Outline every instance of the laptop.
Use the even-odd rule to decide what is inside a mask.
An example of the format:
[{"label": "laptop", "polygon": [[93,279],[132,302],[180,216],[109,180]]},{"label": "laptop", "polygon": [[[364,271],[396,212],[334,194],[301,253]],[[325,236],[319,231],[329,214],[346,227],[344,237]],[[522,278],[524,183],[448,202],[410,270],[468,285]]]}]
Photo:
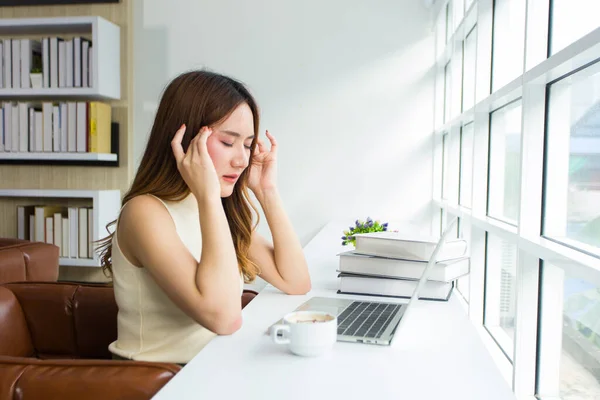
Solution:
[{"label": "laptop", "polygon": [[456,217],[446,228],[435,247],[424,271],[408,303],[403,304],[324,297],[314,297],[299,306],[296,310],[325,311],[338,316],[338,341],[383,345],[390,345],[402,323],[406,318],[407,313],[418,299],[423,287],[432,268],[435,264],[439,252],[457,221]]}]

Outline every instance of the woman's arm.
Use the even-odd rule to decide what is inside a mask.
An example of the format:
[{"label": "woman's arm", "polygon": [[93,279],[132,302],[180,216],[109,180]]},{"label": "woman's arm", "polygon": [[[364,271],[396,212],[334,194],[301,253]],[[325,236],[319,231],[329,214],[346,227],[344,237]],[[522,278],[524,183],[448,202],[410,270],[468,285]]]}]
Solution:
[{"label": "woman's arm", "polygon": [[128,202],[121,215],[118,227],[118,241],[122,251],[132,263],[147,270],[157,284],[175,304],[191,318],[209,330],[222,335],[230,334],[241,328],[240,276],[234,248],[226,219],[220,202],[199,202],[200,222],[202,237],[202,256],[198,263],[178,236],[174,222],[165,207],[155,198],[148,196],[138,196]]},{"label": "woman's arm", "polygon": [[307,265],[301,245],[285,211],[279,194],[277,190],[261,191],[257,196],[263,210],[273,237],[273,245],[257,233],[253,233],[249,254],[250,259],[256,263],[261,269],[261,278],[287,294],[304,294],[311,290],[311,283]]}]

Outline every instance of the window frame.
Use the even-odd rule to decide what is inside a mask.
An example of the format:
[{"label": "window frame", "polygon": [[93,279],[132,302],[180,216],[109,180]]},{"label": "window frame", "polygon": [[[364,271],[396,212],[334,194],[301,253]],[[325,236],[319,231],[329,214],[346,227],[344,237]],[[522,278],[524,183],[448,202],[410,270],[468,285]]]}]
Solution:
[{"label": "window frame", "polygon": [[[441,227],[443,216],[457,216],[470,233],[471,267],[469,277],[469,301],[464,303],[469,315],[494,357],[502,373],[518,397],[532,397],[538,394],[542,400],[555,393],[556,379],[544,374],[541,360],[545,358],[551,364],[546,368],[556,368],[556,361],[552,364],[552,353],[557,351],[541,343],[538,349],[538,332],[544,327],[538,326],[538,319],[543,311],[539,303],[550,300],[539,290],[544,263],[550,263],[564,272],[600,286],[600,258],[546,237],[542,236],[544,160],[548,84],[590,64],[597,59],[600,52],[600,28],[596,29],[554,54],[550,54],[549,37],[551,0],[526,0],[524,67],[522,75],[492,92],[493,0],[474,0],[464,13],[464,17],[450,28],[445,50],[437,52],[436,64],[438,71],[453,59],[456,46],[463,46],[466,37],[476,25],[475,102],[473,107],[449,118],[434,127],[435,146],[434,157],[434,205],[443,212],[436,216],[437,227]],[[520,193],[518,228],[487,216],[490,115],[492,111],[507,105],[518,98],[522,98]],[[515,318],[514,366],[504,356],[498,357],[499,348],[484,326],[486,238],[488,234],[499,236],[517,244],[517,278],[516,285],[517,307]],[[441,134],[460,132],[463,126],[473,122],[472,199],[470,209],[459,204],[459,198],[441,199],[441,170],[440,160]],[[452,0],[447,0],[438,5],[440,13],[450,9]],[[460,178],[449,191],[460,192]]]}]

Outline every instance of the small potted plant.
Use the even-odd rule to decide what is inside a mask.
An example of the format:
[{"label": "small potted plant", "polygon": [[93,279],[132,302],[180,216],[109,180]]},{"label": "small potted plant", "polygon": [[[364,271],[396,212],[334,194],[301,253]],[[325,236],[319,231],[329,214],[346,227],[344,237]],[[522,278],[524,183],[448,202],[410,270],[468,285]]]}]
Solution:
[{"label": "small potted plant", "polygon": [[358,220],[355,221],[355,226],[351,226],[348,230],[343,231],[344,237],[343,235],[341,239],[343,240],[342,245],[351,245],[355,246],[356,242],[354,235],[359,233],[363,233],[378,232],[387,231],[388,227],[388,223],[380,223],[380,221],[373,221],[369,216],[366,221]]},{"label": "small potted plant", "polygon": [[43,84],[43,81],[42,68],[38,67],[35,67],[31,69],[30,74],[31,87],[34,88],[42,88]]}]

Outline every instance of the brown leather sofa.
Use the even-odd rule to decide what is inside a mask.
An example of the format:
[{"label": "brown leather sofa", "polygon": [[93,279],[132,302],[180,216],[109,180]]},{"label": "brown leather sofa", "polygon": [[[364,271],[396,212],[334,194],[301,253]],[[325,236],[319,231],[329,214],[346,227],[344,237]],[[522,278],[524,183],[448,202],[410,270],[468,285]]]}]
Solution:
[{"label": "brown leather sofa", "polygon": [[[117,310],[112,287],[99,284],[54,283],[37,283],[23,282],[0,285],[0,399],[92,399],[149,399],[181,369],[177,364],[113,360],[107,347],[117,336],[116,320]],[[255,296],[256,292],[247,291],[242,301],[244,305]]]},{"label": "brown leather sofa", "polygon": [[59,248],[52,244],[15,239],[8,239],[0,238],[0,284],[10,282],[33,281],[55,281],[58,279],[59,267]]}]

